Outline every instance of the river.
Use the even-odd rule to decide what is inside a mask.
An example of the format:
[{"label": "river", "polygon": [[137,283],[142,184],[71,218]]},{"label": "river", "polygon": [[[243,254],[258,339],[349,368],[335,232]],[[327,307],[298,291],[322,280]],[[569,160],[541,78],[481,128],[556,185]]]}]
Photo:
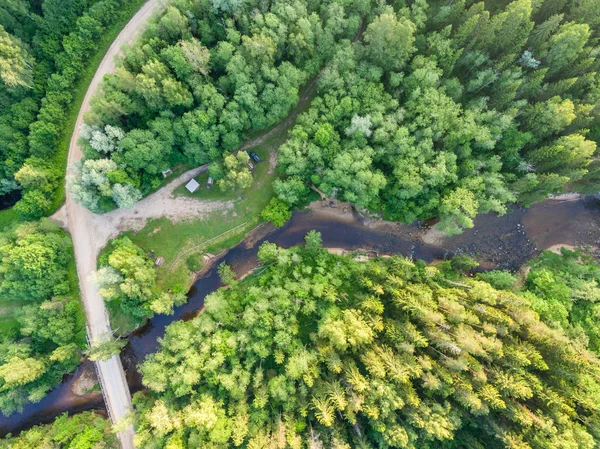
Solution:
[{"label": "river", "polygon": [[[354,213],[339,214],[340,210],[324,207],[317,211],[299,211],[294,213],[291,220],[281,229],[266,224],[253,232],[241,243],[214,261],[195,283],[189,294],[189,301],[176,309],[173,315],[158,315],[130,336],[129,342],[121,355],[132,392],[143,388],[136,367],[148,354],[158,350],[158,340],[164,333],[166,326],[176,320],[193,318],[202,308],[205,296],[221,286],[216,267],[222,261],[228,262],[237,273],[245,273],[257,265],[256,253],[261,243],[266,240],[288,247],[302,243],[305,234],[313,229],[322,233],[324,247],[351,250],[365,249],[381,254],[399,254],[428,262],[461,253],[475,257],[484,269],[499,268],[514,270],[543,250],[561,243],[570,245],[600,247],[600,204],[593,196],[574,201],[549,201],[535,204],[529,208],[518,208],[501,217],[491,214],[479,216],[473,228],[460,235],[427,244],[423,240],[424,229],[417,223],[410,225],[370,221]],[[71,392],[72,383],[83,370],[81,366],[77,372],[66,377],[62,384],[50,393],[39,403],[26,406],[22,413],[0,418],[0,435],[28,428],[36,424],[50,422],[59,414],[65,412],[74,413],[89,409],[103,409],[103,401],[99,393],[78,397]]]}]

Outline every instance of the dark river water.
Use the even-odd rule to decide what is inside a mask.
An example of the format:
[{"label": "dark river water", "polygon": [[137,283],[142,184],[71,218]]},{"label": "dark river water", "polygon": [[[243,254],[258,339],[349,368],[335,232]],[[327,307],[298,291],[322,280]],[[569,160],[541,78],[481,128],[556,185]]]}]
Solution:
[{"label": "dark river water", "polygon": [[[592,197],[574,201],[548,201],[536,204],[529,208],[518,208],[501,217],[491,214],[478,217],[473,228],[458,236],[441,239],[424,239],[431,243],[423,242],[424,229],[418,223],[411,225],[371,222],[355,214],[338,215],[339,210],[325,208],[318,212],[295,212],[291,220],[281,229],[266,225],[253,232],[241,243],[214,261],[195,283],[189,294],[189,302],[176,309],[173,315],[158,315],[130,336],[128,344],[121,355],[132,392],[143,387],[136,366],[149,354],[158,350],[158,339],[164,334],[166,326],[176,320],[193,318],[202,308],[205,296],[220,287],[216,266],[224,260],[238,273],[244,273],[255,267],[258,247],[265,240],[287,247],[302,243],[305,234],[311,230],[321,231],[324,247],[352,250],[364,249],[380,254],[398,254],[428,262],[461,253],[475,257],[484,269],[498,268],[514,270],[543,250],[560,243],[578,246],[600,247],[600,203]],[[65,412],[74,413],[88,409],[104,409],[101,394],[77,396],[71,392],[71,385],[83,368],[83,364],[77,372],[66,377],[62,384],[45,397],[40,403],[27,406],[23,413],[0,418],[0,435],[25,429],[39,423],[51,422],[58,414]]]}]

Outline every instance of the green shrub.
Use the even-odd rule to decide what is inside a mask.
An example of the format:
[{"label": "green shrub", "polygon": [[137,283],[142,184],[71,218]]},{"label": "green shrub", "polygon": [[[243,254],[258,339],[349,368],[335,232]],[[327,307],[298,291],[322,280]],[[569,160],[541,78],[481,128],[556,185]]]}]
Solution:
[{"label": "green shrub", "polygon": [[270,201],[269,203],[261,213],[261,217],[265,220],[270,222],[274,225],[278,227],[282,227],[291,217],[292,213],[288,205],[284,202],[279,199],[274,197]]}]

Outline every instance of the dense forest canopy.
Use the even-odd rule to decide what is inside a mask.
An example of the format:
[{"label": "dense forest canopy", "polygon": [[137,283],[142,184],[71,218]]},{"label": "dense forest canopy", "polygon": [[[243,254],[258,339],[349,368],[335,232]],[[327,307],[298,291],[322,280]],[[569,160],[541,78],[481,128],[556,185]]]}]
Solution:
[{"label": "dense forest canopy", "polygon": [[5,0],[0,3],[0,196],[21,189],[23,197],[15,209],[25,218],[38,218],[53,211],[55,197],[59,197],[59,187],[64,178],[66,156],[59,151],[60,139],[64,136],[69,108],[74,99],[76,85],[106,28],[120,17],[120,10],[129,3],[124,0]]},{"label": "dense forest canopy", "polygon": [[71,240],[58,226],[45,219],[39,222],[22,224],[13,229],[3,231],[0,236],[0,412],[6,415],[21,409],[25,403],[40,401],[50,389],[59,383],[65,373],[69,372],[78,366],[82,350],[85,346],[85,320],[78,296],[77,285],[70,277],[69,266],[73,264],[73,254]]},{"label": "dense forest canopy", "polygon": [[168,327],[159,352],[150,356],[140,368],[149,391],[137,394],[134,401],[140,414],[137,422],[136,443],[145,448],[243,447],[248,448],[488,448],[534,449],[549,448],[596,448],[600,437],[598,405],[600,400],[599,361],[581,344],[571,340],[560,330],[547,327],[531,309],[530,298],[523,294],[496,289],[482,280],[464,277],[451,269],[448,262],[435,267],[397,257],[360,262],[321,250],[319,233],[308,233],[305,246],[285,250],[267,242],[260,247],[259,258],[265,266],[258,273],[240,282],[229,280],[230,286],[206,297],[204,312],[192,321],[175,323]]},{"label": "dense forest canopy", "polygon": [[274,125],[298,102],[298,88],[317,77],[317,94],[307,112],[301,116],[278,154],[283,175],[274,187],[279,198],[292,206],[303,202],[311,182],[327,194],[384,213],[388,218],[406,221],[440,216],[439,228],[450,234],[470,226],[476,213],[506,212],[508,204],[518,201],[526,204],[563,191],[597,191],[596,141],[600,133],[598,116],[600,11],[595,1],[522,0],[494,2],[417,0],[386,3],[365,0],[344,2],[299,0],[266,2],[257,0],[234,2],[175,0],[138,43],[129,49],[116,74],[108,76],[88,118],[84,136],[87,160],[78,168],[70,186],[78,200],[96,212],[129,205],[160,184],[162,170],[181,162],[191,166],[212,161],[211,174],[216,178],[242,175],[237,169],[224,166],[223,161],[238,148],[245,134]]},{"label": "dense forest canopy", "polygon": [[118,447],[118,443],[111,430],[110,421],[92,412],[83,412],[70,417],[66,414],[61,415],[52,424],[36,426],[13,437],[0,439],[0,449],[114,449]]},{"label": "dense forest canopy", "polygon": [[[278,152],[279,173],[273,197],[261,216],[280,227],[308,197],[311,188],[402,222],[439,217],[438,228],[451,235],[471,226],[477,213],[505,213],[512,202],[527,204],[564,191],[598,192],[600,182],[597,142],[600,137],[600,3],[596,0],[172,0],[137,42],[126,48],[115,73],[106,76],[81,133],[85,159],[75,166],[68,185],[74,199],[95,212],[128,207],[161,185],[166,168],[210,163],[209,174],[224,191],[243,190],[253,181],[246,152],[237,152],[245,139],[282,122],[306,94],[308,101]],[[600,269],[596,260],[579,251],[546,252],[531,262],[521,285],[511,273],[494,271],[468,276],[460,268],[472,266],[467,257],[431,266],[398,257],[361,261],[322,250],[318,233],[310,232],[305,246],[285,250],[267,242],[259,250],[259,270],[241,282],[226,264],[218,269],[226,287],[206,297],[206,310],[195,319],[170,325],[158,351],[140,367],[147,390],[135,395],[137,444],[144,448],[243,448],[594,449],[600,445]],[[0,5],[0,195],[20,190],[23,197],[14,208],[24,219],[36,219],[56,208],[64,169],[65,130],[77,83],[104,32],[119,18],[128,0],[4,0]],[[85,344],[85,321],[78,297],[71,240],[58,226],[44,219],[0,230],[0,412],[7,415],[39,400],[78,364]],[[102,296],[132,322],[139,323],[156,313],[170,313],[186,300],[182,287],[161,292],[150,257],[127,238],[118,238],[101,254],[95,280]],[[0,448],[109,448],[117,445],[105,419],[86,413],[0,441]]]},{"label": "dense forest canopy", "polygon": [[533,308],[545,322],[549,323],[553,326],[565,329],[570,336],[583,342],[588,345],[590,349],[600,354],[600,265],[595,257],[585,254],[578,250],[574,251],[562,249],[560,254],[546,251],[528,264],[531,268],[526,278],[525,286],[527,291],[526,295],[531,302]]},{"label": "dense forest canopy", "polygon": [[115,74],[106,77],[101,94],[95,97],[82,137],[87,160],[78,166],[69,188],[76,199],[95,212],[130,204],[161,183],[162,171],[178,163],[194,166],[212,161],[211,174],[218,179],[225,178],[231,181],[222,185],[245,186],[250,175],[245,165],[229,154],[240,147],[244,133],[263,129],[281,122],[297,102],[300,87],[315,75],[334,50],[336,41],[355,37],[368,3],[350,2],[345,6],[337,2],[277,2],[261,8],[251,2],[200,2],[174,1],[157,21],[150,25],[143,38],[125,52],[125,57]]}]

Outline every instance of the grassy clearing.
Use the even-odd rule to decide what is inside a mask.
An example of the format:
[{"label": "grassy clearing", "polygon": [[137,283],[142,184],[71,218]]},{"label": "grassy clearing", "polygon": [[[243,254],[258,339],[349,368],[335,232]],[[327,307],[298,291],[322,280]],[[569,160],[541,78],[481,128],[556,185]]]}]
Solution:
[{"label": "grassy clearing", "polygon": [[[73,99],[66,115],[66,119],[63,128],[63,134],[57,145],[57,150],[52,159],[52,165],[58,167],[66,167],[70,142],[72,136],[74,131],[78,115],[89,86],[99,66],[108,50],[118,35],[129,21],[147,0],[130,0],[128,4],[124,6],[114,24],[113,24],[103,32],[102,38],[97,43],[97,51],[88,61],[86,70],[80,74],[80,78],[73,92]],[[48,215],[50,215],[60,208],[65,200],[65,188],[64,177],[67,170],[61,170],[63,180],[57,184],[58,186],[53,195],[52,205]],[[2,218],[0,217],[0,225]]]},{"label": "grassy clearing", "polygon": [[223,193],[216,186],[212,189],[206,189],[207,173],[195,177],[201,186],[193,195],[182,185],[174,191],[174,195],[183,195],[204,200],[232,202],[234,207],[214,212],[204,219],[181,222],[174,224],[165,217],[149,221],[145,228],[138,232],[128,232],[124,234],[146,251],[153,251],[156,255],[166,258],[163,266],[157,268],[158,283],[161,288],[168,289],[178,284],[189,288],[193,279],[193,273],[186,262],[187,258],[192,254],[216,253],[239,243],[250,230],[254,228],[262,221],[260,214],[273,195],[272,184],[277,175],[275,169],[269,174],[269,152],[275,150],[281,138],[278,134],[253,150],[260,156],[261,162],[257,164],[253,174],[255,180],[247,190],[230,193]]},{"label": "grassy clearing", "polygon": [[106,301],[106,307],[109,315],[110,325],[115,335],[121,336],[125,336],[145,324],[145,320],[141,321],[137,320],[129,315],[123,313],[119,300]]}]

